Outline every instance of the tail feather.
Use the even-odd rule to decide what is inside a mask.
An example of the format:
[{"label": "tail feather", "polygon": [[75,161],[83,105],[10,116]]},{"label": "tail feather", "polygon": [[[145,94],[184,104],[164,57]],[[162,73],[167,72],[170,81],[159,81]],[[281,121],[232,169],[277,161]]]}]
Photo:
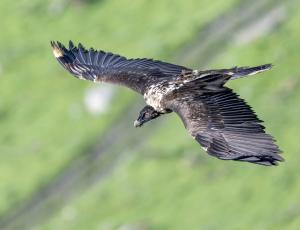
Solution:
[{"label": "tail feather", "polygon": [[[224,85],[228,80],[232,80],[252,75],[269,70],[272,68],[272,64],[266,64],[262,65],[253,67],[236,67],[229,69],[216,69],[201,71],[195,70],[191,72],[189,81],[193,83],[194,85],[198,81],[201,83],[206,82],[208,86],[217,86],[219,87]],[[188,74],[185,73],[184,78],[185,76],[186,79]]]},{"label": "tail feather", "polygon": [[235,79],[247,76],[252,75],[269,70],[272,68],[272,64],[266,64],[262,65],[253,67],[237,67],[233,68],[228,71],[228,74],[232,76],[230,79],[234,80]]}]

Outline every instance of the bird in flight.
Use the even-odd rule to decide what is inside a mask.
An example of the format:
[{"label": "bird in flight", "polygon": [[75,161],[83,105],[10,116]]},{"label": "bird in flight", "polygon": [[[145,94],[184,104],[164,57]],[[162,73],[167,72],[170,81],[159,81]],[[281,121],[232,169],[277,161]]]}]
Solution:
[{"label": "bird in flight", "polygon": [[79,43],[77,47],[70,41],[68,49],[59,42],[51,41],[54,56],[62,66],[77,78],[97,82],[106,82],[125,86],[135,91],[143,96],[147,105],[141,110],[137,119],[134,123],[134,127],[139,127],[147,122],[167,113],[174,112],[178,114],[188,132],[202,147],[210,155],[225,160],[245,161],[262,165],[277,165],[278,161],[284,161],[280,155],[281,151],[275,143],[274,138],[265,132],[262,122],[248,104],[228,87],[224,86],[227,81],[259,73],[271,69],[272,65],[268,64],[252,67],[236,67],[229,69],[195,70],[182,66],[145,58],[131,59],[107,52],[92,49],[87,50]]}]

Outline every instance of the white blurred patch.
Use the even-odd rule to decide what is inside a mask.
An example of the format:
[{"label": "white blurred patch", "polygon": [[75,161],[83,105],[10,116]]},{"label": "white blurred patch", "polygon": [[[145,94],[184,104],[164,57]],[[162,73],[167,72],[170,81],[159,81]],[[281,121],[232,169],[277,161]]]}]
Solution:
[{"label": "white blurred patch", "polygon": [[67,1],[61,0],[52,0],[49,4],[48,6],[48,10],[49,14],[56,15],[62,13],[63,13],[63,12],[67,6]]},{"label": "white blurred patch", "polygon": [[240,31],[235,34],[234,41],[239,44],[246,44],[251,42],[259,38],[264,36],[277,26],[285,19],[286,19],[286,8],[284,5],[275,6],[272,10],[265,14],[261,17],[255,20],[249,25],[244,28],[244,29]]},{"label": "white blurred patch", "polygon": [[73,208],[69,206],[65,207],[64,207],[61,212],[61,216],[63,220],[67,221],[71,221],[75,219],[77,216],[77,211]]},{"label": "white blurred patch", "polygon": [[88,89],[85,94],[84,99],[84,103],[87,109],[90,113],[94,115],[98,115],[104,113],[109,109],[110,103],[112,99],[114,91],[112,86],[106,85],[97,85]]},{"label": "white blurred patch", "polygon": [[151,228],[145,223],[141,223],[143,222],[139,223],[130,223],[121,225],[118,229],[119,230],[146,230]]}]

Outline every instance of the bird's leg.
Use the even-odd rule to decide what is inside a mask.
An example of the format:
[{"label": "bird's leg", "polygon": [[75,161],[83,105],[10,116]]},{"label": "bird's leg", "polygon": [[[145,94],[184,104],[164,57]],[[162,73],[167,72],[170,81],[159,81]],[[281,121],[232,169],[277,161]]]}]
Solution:
[{"label": "bird's leg", "polygon": [[147,105],[140,111],[139,116],[134,122],[134,126],[136,127],[140,127],[145,123],[160,116],[161,114],[152,107],[148,105]]}]

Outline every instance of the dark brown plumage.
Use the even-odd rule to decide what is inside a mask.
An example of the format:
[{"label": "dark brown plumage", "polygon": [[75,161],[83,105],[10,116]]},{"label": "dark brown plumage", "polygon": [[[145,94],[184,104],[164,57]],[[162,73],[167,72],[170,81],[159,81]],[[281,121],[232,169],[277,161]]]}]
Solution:
[{"label": "dark brown plumage", "polygon": [[76,77],[97,82],[108,82],[126,86],[143,95],[147,105],[142,110],[134,125],[137,127],[166,113],[175,112],[179,115],[188,131],[209,154],[223,160],[231,160],[244,161],[264,165],[276,165],[278,161],[283,161],[280,151],[273,138],[264,132],[264,127],[251,108],[230,89],[224,86],[227,81],[269,70],[272,66],[268,64],[254,67],[245,67],[202,71],[194,70],[181,66],[150,59],[128,59],[124,57],[101,51],[87,50],[80,44],[76,48],[71,41],[68,49],[58,42],[51,42],[54,55],[63,67]]}]

